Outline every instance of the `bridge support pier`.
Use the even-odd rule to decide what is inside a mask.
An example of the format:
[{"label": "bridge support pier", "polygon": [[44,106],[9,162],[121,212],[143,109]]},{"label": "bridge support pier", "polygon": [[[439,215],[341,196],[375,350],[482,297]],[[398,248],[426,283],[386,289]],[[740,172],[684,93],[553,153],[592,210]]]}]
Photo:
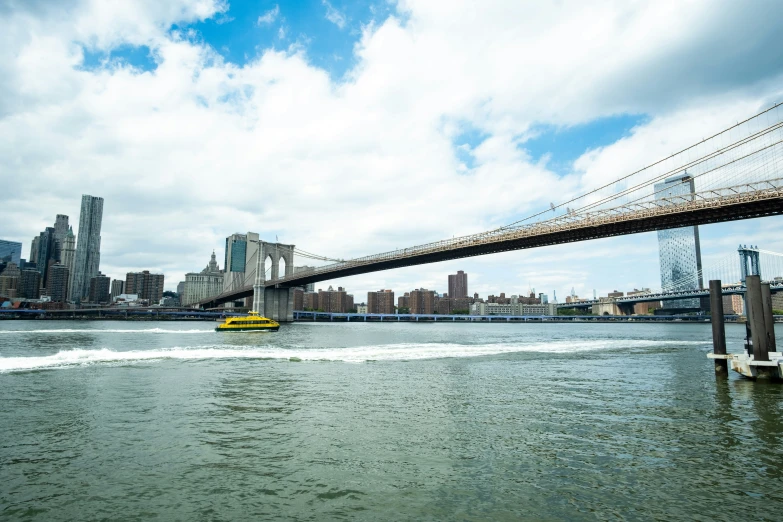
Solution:
[{"label": "bridge support pier", "polygon": [[279,322],[294,322],[294,312],[293,308],[294,302],[293,294],[294,288],[289,288],[261,287],[254,295],[253,309],[263,316]]},{"label": "bridge support pier", "polygon": [[[713,341],[713,354],[725,356],[726,352],[726,343],[724,319],[722,300],[721,280],[712,280],[709,282],[710,296],[710,307]],[[716,358],[714,361],[716,374],[722,376],[728,376],[728,361],[724,358]]]}]

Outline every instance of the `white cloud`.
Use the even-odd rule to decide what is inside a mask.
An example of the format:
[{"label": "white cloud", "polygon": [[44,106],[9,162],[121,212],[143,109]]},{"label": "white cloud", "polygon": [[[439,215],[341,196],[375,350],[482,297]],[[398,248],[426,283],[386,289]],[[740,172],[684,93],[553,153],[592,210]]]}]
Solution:
[{"label": "white cloud", "polygon": [[[186,271],[200,269],[229,233],[250,230],[332,257],[357,256],[478,231],[506,223],[650,162],[752,113],[780,93],[781,66],[780,20],[759,14],[755,5],[717,8],[706,2],[658,2],[647,4],[566,2],[560,7],[515,2],[443,3],[407,0],[399,4],[400,15],[367,26],[356,48],[356,65],[339,84],[308,61],[306,49],[267,50],[241,67],[227,62],[199,39],[168,28],[227,12],[225,2],[180,0],[175,2],[80,2],[48,4],[39,10],[0,11],[0,204],[5,214],[1,236],[26,243],[61,212],[78,222],[79,195],[88,193],[105,197],[102,270],[115,278],[132,269],[162,270],[171,289]],[[479,289],[516,294],[531,286],[563,296],[572,288],[613,290],[619,275],[654,287],[658,278],[655,236],[647,234],[580,245],[567,245],[359,276],[330,283],[348,287],[361,301],[366,290],[392,287],[399,292],[423,285],[445,291],[445,274],[465,268]],[[650,114],[650,119],[627,138],[581,157],[573,173],[563,178],[530,160],[521,138],[536,124],[567,125],[624,112]],[[88,71],[82,66],[85,49],[108,49],[125,44],[150,46],[158,68],[146,72],[116,63]],[[779,217],[751,222],[705,227],[704,238],[762,233],[773,243],[783,225]],[[470,148],[473,167],[461,166],[458,136],[472,128],[488,137]],[[744,42],[740,49],[693,58],[706,48],[722,49],[728,33]],[[783,244],[765,244],[769,250],[783,251]]]},{"label": "white cloud", "polygon": [[279,14],[279,5],[274,5],[276,6],[272,9],[259,16],[257,20],[257,25],[259,26],[272,24],[277,18]]},{"label": "white cloud", "polygon": [[327,0],[322,0],[322,4],[326,7],[326,19],[337,26],[342,30],[346,25],[347,21],[345,15],[339,11]]}]

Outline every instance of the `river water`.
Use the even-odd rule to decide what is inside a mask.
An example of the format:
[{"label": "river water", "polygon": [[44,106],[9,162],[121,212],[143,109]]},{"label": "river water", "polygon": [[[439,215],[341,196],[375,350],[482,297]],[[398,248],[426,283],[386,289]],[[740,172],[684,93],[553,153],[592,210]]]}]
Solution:
[{"label": "river water", "polygon": [[[749,381],[735,376],[718,381],[706,353],[712,348],[709,324],[425,324],[329,323],[284,325],[278,333],[215,333],[215,323],[0,321],[0,519],[5,520],[581,520],[780,520],[783,506],[783,385]],[[726,325],[730,351],[740,351],[744,326]]]}]

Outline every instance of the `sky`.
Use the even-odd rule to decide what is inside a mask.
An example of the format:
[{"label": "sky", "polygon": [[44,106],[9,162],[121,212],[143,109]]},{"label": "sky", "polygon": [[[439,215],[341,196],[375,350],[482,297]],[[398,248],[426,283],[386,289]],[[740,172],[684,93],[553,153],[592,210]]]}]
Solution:
[{"label": "sky", "polygon": [[[165,274],[166,288],[173,290],[187,272],[202,270],[214,249],[221,266],[226,235],[251,231],[334,259],[356,257],[490,229],[530,215],[602,179],[616,179],[783,100],[783,22],[777,1],[642,1],[614,0],[541,2],[513,0],[453,1],[411,0],[365,2],[234,0],[0,0],[0,238],[22,242],[26,258],[31,240],[60,214],[68,214],[76,232],[81,194],[104,197],[101,271],[113,278],[144,269]],[[343,286],[361,302],[368,291],[391,287],[398,293],[421,287],[445,292],[448,273],[468,272],[470,293],[519,295],[533,289],[563,298],[573,290],[580,295],[661,285],[655,232],[460,260],[380,272],[319,283],[316,287]],[[783,217],[701,226],[703,263],[735,253],[740,242],[783,253]]]}]

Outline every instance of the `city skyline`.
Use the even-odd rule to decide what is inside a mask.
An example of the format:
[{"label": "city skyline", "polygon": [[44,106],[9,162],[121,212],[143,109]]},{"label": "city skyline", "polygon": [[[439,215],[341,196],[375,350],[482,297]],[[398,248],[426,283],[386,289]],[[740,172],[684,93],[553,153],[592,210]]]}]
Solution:
[{"label": "city skyline", "polygon": [[[99,188],[111,208],[104,218],[100,269],[113,277],[144,268],[165,274],[169,291],[213,249],[224,260],[225,237],[250,230],[332,258],[349,258],[500,227],[663,157],[783,99],[781,21],[763,14],[774,4],[730,5],[715,10],[709,3],[622,5],[622,24],[601,10],[574,3],[563,9],[540,5],[532,18],[521,2],[474,11],[454,6],[389,3],[375,9],[337,6],[344,15],[342,28],[328,19],[325,9],[310,11],[307,18],[285,3],[261,25],[256,22],[278,4],[239,7],[236,2],[176,0],[181,9],[159,10],[140,5],[132,22],[114,5],[99,13],[86,3],[62,11],[49,4],[0,14],[6,24],[36,38],[10,38],[2,51],[10,79],[0,88],[8,108],[0,125],[6,157],[19,158],[6,166],[5,222],[0,237],[25,244],[53,221],[54,214],[78,215],[73,199]],[[581,296],[624,288],[659,286],[657,241],[652,233],[574,245],[565,245],[323,282],[364,292],[384,288],[432,288],[459,268],[471,273],[471,288],[483,294],[529,287],[565,297],[573,286]],[[700,227],[704,265],[749,241],[773,251],[783,252],[783,218],[775,218]],[[599,40],[575,31],[564,36],[553,32],[554,22],[605,28]],[[682,21],[698,21],[698,32],[665,23],[674,4]],[[587,52],[615,58],[596,69],[579,57]],[[444,61],[433,41],[445,41],[461,62]],[[735,50],[715,53],[713,62],[694,59],[706,48]],[[508,34],[511,40],[496,48],[487,35]],[[508,20],[537,20],[507,32]],[[22,71],[42,80],[31,92]],[[665,27],[668,45],[658,45],[660,27]],[[540,48],[548,48],[548,62],[539,64]],[[44,56],[40,62],[22,62],[24,56]],[[580,89],[562,89],[577,77]],[[691,66],[685,75],[676,66],[687,61]]]}]

